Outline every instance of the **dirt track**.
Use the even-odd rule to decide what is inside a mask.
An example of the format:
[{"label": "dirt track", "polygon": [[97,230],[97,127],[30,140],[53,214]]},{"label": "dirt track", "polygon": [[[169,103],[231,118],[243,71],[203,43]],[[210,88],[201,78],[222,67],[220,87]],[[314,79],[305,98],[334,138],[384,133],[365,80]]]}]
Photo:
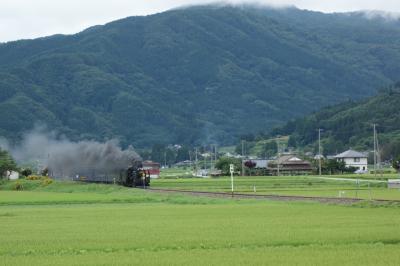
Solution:
[{"label": "dirt track", "polygon": [[[347,205],[365,201],[368,201],[364,199],[350,198],[341,198],[321,197],[295,196],[266,195],[252,194],[234,193],[234,194],[223,192],[215,192],[195,191],[183,190],[167,189],[148,188],[146,191],[158,193],[176,193],[189,195],[196,196],[200,196],[217,198],[250,199],[266,200],[287,201],[310,201],[324,203],[345,204]],[[377,204],[394,203],[400,203],[400,201],[396,200],[370,200],[369,202]]]}]

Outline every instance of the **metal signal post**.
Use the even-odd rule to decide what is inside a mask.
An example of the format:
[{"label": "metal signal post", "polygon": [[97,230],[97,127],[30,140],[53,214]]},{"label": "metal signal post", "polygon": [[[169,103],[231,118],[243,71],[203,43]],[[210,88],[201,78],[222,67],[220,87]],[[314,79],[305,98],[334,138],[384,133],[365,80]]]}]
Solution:
[{"label": "metal signal post", "polygon": [[234,169],[234,164],[230,164],[230,168],[231,180],[231,191],[233,197],[234,189],[233,179]]}]

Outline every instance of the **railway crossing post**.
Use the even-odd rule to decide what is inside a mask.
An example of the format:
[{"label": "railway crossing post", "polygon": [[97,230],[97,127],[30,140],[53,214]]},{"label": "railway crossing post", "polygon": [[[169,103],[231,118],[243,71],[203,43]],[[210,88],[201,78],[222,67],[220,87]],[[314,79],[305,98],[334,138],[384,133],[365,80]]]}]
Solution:
[{"label": "railway crossing post", "polygon": [[360,181],[357,177],[356,182],[356,187],[357,185],[356,190],[356,197],[358,200],[358,191],[360,187]]},{"label": "railway crossing post", "polygon": [[232,196],[233,198],[234,189],[233,180],[234,168],[234,164],[230,164],[230,168],[231,180],[231,190]]}]

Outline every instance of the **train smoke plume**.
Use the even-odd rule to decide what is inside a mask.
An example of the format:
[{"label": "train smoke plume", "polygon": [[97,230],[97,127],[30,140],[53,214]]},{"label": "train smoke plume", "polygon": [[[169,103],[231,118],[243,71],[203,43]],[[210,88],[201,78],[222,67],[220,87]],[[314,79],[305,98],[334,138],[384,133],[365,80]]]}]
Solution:
[{"label": "train smoke plume", "polygon": [[71,141],[66,138],[58,139],[54,133],[47,134],[40,130],[36,130],[26,135],[18,146],[12,147],[2,140],[3,148],[8,149],[18,162],[28,162],[36,164],[39,168],[43,168],[47,167],[52,175],[56,177],[74,177],[78,175],[92,176],[93,175],[111,175],[129,167],[136,160],[141,160],[140,156],[136,153],[132,147],[125,149],[121,148],[117,140],[110,140],[103,143],[88,140],[75,142]]}]

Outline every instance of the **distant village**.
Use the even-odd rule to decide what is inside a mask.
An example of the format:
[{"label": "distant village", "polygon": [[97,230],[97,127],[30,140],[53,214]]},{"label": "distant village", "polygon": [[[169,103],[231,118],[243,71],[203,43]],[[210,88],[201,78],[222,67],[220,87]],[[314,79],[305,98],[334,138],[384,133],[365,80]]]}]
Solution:
[{"label": "distant village", "polygon": [[[170,165],[160,163],[147,160],[143,162],[144,169],[149,170],[152,178],[159,178],[161,169],[174,168],[181,168],[185,169],[194,176],[199,177],[218,176],[227,174],[222,168],[218,162],[224,159],[228,162],[237,162],[235,171],[237,175],[255,175],[264,176],[269,175],[273,176],[286,175],[309,175],[319,173],[319,161],[325,164],[320,166],[324,168],[324,174],[343,173],[347,173],[364,174],[369,173],[368,162],[368,152],[355,151],[350,149],[339,154],[326,157],[309,153],[300,156],[293,152],[289,151],[283,152],[276,156],[269,159],[261,158],[254,156],[245,156],[228,152],[220,152],[216,153],[207,152],[199,154],[195,160],[186,160]],[[329,173],[325,173],[328,169]]]}]

